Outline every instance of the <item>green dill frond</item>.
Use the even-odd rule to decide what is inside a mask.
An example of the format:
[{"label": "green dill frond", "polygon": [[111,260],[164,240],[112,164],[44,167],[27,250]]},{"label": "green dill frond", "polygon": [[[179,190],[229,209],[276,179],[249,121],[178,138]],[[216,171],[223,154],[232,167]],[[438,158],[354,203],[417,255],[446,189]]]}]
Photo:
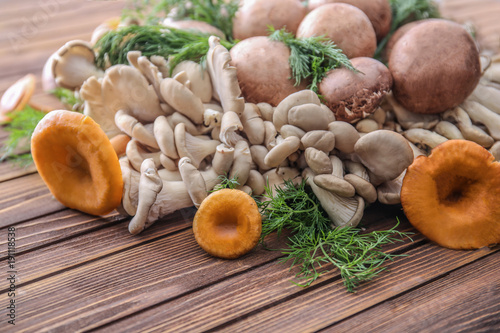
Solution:
[{"label": "green dill frond", "polygon": [[329,71],[336,68],[343,67],[356,71],[347,57],[340,48],[339,48],[330,40],[324,37],[295,38],[293,34],[284,29],[276,30],[272,27],[269,27],[270,34],[269,39],[276,41],[281,41],[290,48],[290,52],[289,62],[292,72],[292,77],[295,81],[295,85],[299,85],[304,79],[310,82],[308,88],[317,93],[319,84]]},{"label": "green dill frond", "polygon": [[[209,49],[208,39],[210,35],[191,31],[187,31],[156,25],[149,25],[141,26],[133,25],[108,32],[97,42],[94,48],[97,54],[96,59],[96,65],[100,68],[104,69],[108,63],[112,65],[119,64],[128,64],[127,53],[134,50],[141,51],[142,55],[149,57],[153,55],[157,55],[162,56],[169,60],[171,71],[179,63],[185,60],[190,60],[198,62],[202,61],[206,55]],[[229,50],[234,44],[221,39],[221,44]]]},{"label": "green dill frond", "polygon": [[34,130],[39,121],[45,116],[44,112],[34,109],[28,105],[22,110],[9,114],[12,120],[3,128],[9,133],[9,135],[2,148],[2,154],[0,160],[4,160],[8,159],[13,161],[18,164],[26,165],[32,163],[31,154],[29,153],[16,154],[20,151],[25,152],[30,150],[30,140]]},{"label": "green dill frond", "polygon": [[59,87],[58,87],[48,92],[57,98],[66,106],[70,109],[74,111],[78,111],[81,107],[83,105],[84,101],[77,96],[74,91],[65,88]]},{"label": "green dill frond", "polygon": [[228,188],[229,189],[235,189],[239,187],[240,185],[237,176],[231,177],[233,178],[228,178],[227,174],[223,175],[219,175],[218,178],[220,181],[220,183],[216,185],[212,191],[210,192],[214,192],[219,190]]},{"label": "green dill frond", "polygon": [[232,41],[233,18],[239,7],[239,1],[235,0],[191,0],[189,5],[186,4],[187,0],[134,0],[132,4],[132,9],[129,8],[124,10],[123,17],[140,18],[146,18],[147,24],[157,24],[161,17],[170,17],[176,20],[190,19],[205,22],[221,30],[225,35],[227,40]]},{"label": "green dill frond", "polygon": [[396,30],[401,26],[414,21],[431,18],[439,18],[440,16],[438,5],[432,0],[390,0],[392,12],[392,19],[390,31],[379,43],[374,57],[375,58],[380,60],[382,53],[387,43]]},{"label": "green dill frond", "polygon": [[371,280],[387,268],[382,265],[388,260],[392,260],[399,255],[384,253],[381,246],[401,241],[406,237],[409,238],[408,234],[395,230],[399,223],[390,230],[362,233],[361,229],[352,227],[334,228],[315,195],[306,186],[305,179],[296,187],[291,180],[287,180],[283,187],[276,187],[274,196],[268,184],[264,196],[267,200],[257,202],[263,218],[261,243],[268,234],[275,232],[279,235],[285,228],[293,233],[288,240],[288,248],[281,250],[285,256],[279,261],[284,262],[291,262],[291,267],[298,266],[300,270],[295,277],[305,282],[296,284],[300,286],[308,286],[323,274],[327,272],[324,265],[332,265],[339,270],[342,279],[347,290],[352,293],[358,285],[363,282]]}]

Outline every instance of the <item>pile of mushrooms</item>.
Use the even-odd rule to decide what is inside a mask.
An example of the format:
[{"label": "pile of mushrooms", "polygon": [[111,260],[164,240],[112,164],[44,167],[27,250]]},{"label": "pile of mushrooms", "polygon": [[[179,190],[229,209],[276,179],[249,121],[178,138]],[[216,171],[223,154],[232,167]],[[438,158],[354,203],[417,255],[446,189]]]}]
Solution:
[{"label": "pile of mushrooms", "polygon": [[[119,156],[124,185],[123,196],[119,211],[132,217],[128,230],[133,234],[139,233],[157,220],[179,209],[192,206],[199,207],[208,194],[221,182],[221,176],[236,177],[242,190],[257,196],[264,193],[266,184],[272,189],[291,179],[295,184],[305,179],[335,226],[356,226],[362,218],[365,207],[377,201],[386,204],[399,204],[403,175],[416,156],[425,155],[438,144],[449,139],[464,138],[489,148],[497,160],[500,156],[500,144],[495,143],[500,137],[500,57],[482,63],[482,77],[469,98],[461,104],[439,114],[421,114],[408,111],[395,97],[391,91],[393,83],[390,71],[374,59],[363,57],[350,59],[361,72],[353,72],[343,69],[333,71],[320,85],[320,92],[327,97],[324,105],[315,93],[306,89],[291,93],[274,106],[261,102],[245,103],[230,52],[221,45],[217,36],[211,36],[206,69],[197,63],[186,61],[176,65],[171,78],[167,60],[156,55],[148,59],[135,50],[128,53],[129,65],[114,65],[102,71],[94,66],[91,45],[81,41],[68,42],[50,61],[49,74],[55,84],[76,90],[85,102],[84,113],[96,120],[111,140]],[[354,83],[346,89],[344,81]]]}]

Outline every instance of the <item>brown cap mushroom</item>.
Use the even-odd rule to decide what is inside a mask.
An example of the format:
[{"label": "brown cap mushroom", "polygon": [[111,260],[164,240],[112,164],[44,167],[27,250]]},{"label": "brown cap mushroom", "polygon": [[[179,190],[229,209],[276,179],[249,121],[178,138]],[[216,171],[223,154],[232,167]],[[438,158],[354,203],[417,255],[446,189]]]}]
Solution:
[{"label": "brown cap mushroom", "polygon": [[439,113],[456,106],[463,102],[476,86],[481,75],[479,54],[474,41],[468,32],[458,23],[440,19],[431,19],[417,25],[404,34],[395,44],[389,59],[389,68],[394,78],[393,93],[397,101],[410,111],[420,113]]},{"label": "brown cap mushroom", "polygon": [[377,40],[373,26],[369,19],[363,11],[351,5],[343,3],[330,3],[322,6],[311,11],[301,22],[297,32],[297,37],[325,36],[334,42],[338,47],[342,49],[348,58],[363,57],[370,57],[374,55]]},{"label": "brown cap mushroom", "polygon": [[371,22],[375,31],[378,40],[381,40],[390,30],[392,18],[392,12],[389,0],[310,0],[308,3],[308,8],[310,11],[318,7],[328,3],[334,3],[338,2],[350,4],[362,10],[367,16]]},{"label": "brown cap mushroom", "polygon": [[325,103],[335,114],[336,119],[339,120],[353,123],[373,113],[378,107],[384,96],[391,90],[392,84],[392,77],[387,67],[380,62],[372,58],[364,57],[351,59],[352,64],[358,71],[357,73],[346,68],[342,68],[331,70],[319,85],[319,93],[325,98]]},{"label": "brown cap mushroom", "polygon": [[290,79],[292,75],[290,66],[288,61],[290,54],[290,50],[284,43],[276,41],[271,41],[268,37],[262,36],[258,36],[245,39],[237,44],[229,51],[232,59],[231,63],[237,68],[237,77],[244,97],[246,102],[257,103],[265,102],[270,104],[276,106],[286,97],[295,92],[306,89],[307,82],[304,79],[299,86],[295,86],[295,81]]},{"label": "brown cap mushroom", "polygon": [[259,36],[268,36],[268,27],[271,26],[278,30],[284,27],[289,31],[295,34],[300,23],[306,14],[306,8],[302,5],[300,1],[294,0],[246,0],[241,2],[240,9],[236,12],[233,24],[233,38],[243,40],[250,37]]}]

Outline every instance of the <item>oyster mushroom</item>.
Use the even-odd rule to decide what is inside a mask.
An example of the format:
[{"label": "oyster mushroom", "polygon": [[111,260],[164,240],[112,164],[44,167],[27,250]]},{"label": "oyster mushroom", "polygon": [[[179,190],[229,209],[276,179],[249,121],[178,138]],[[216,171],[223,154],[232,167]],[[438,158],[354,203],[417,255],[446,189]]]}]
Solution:
[{"label": "oyster mushroom", "polygon": [[209,39],[209,50],[207,54],[207,67],[212,81],[212,85],[215,99],[220,100],[224,112],[232,111],[240,115],[244,110],[245,100],[241,96],[242,92],[238,83],[238,80],[236,68],[231,65],[231,58],[232,56],[226,48],[220,44],[220,39],[212,35]]},{"label": "oyster mushroom", "polygon": [[320,106],[321,104],[318,95],[309,89],[305,89],[291,94],[286,96],[277,106],[272,115],[272,121],[274,124],[277,131],[281,132],[281,127],[288,124],[288,112],[294,107],[305,104],[314,104]]},{"label": "oyster mushroom", "polygon": [[268,166],[272,168],[279,166],[286,158],[299,149],[300,143],[300,139],[294,136],[290,136],[277,145],[268,152],[264,159],[264,163]]},{"label": "oyster mushroom", "polygon": [[360,139],[360,135],[357,131],[354,126],[346,122],[339,121],[335,121],[328,124],[328,130],[334,134],[335,138],[335,149],[348,154],[353,153],[356,142]]},{"label": "oyster mushroom", "polygon": [[465,100],[461,106],[468,114],[472,121],[482,124],[487,128],[489,134],[492,138],[496,140],[500,140],[500,115],[492,111],[478,102]]},{"label": "oyster mushroom", "polygon": [[338,227],[357,226],[363,215],[364,208],[365,206],[364,201],[361,197],[357,196],[350,198],[340,196],[325,190],[316,185],[313,180],[315,176],[314,172],[311,169],[307,168],[303,171],[302,176],[306,181],[307,185],[311,187],[312,190],[320,202],[322,207],[329,217],[333,225]]},{"label": "oyster mushroom", "polygon": [[207,156],[212,155],[216,152],[217,147],[220,143],[220,141],[214,140],[207,140],[195,137],[188,133],[185,129],[185,125],[181,123],[176,126],[174,130],[175,144],[179,157],[189,157],[191,163],[197,168],[201,165],[200,164]]},{"label": "oyster mushroom", "polygon": [[207,69],[203,68],[200,64],[193,61],[183,61],[176,65],[173,70],[172,73],[173,76],[183,71],[186,72],[188,78],[191,83],[191,91],[204,103],[208,103],[211,101],[213,93],[211,80]]},{"label": "oyster mushroom", "polygon": [[368,133],[361,137],[355,144],[354,151],[362,164],[368,169],[370,176],[370,181],[375,185],[396,178],[412,163],[414,158],[413,151],[403,136],[394,132],[386,130],[380,130]]},{"label": "oyster mushroom", "polygon": [[351,62],[357,72],[345,68],[341,68],[330,71],[318,86],[319,93],[324,97],[325,103],[334,113],[337,120],[353,123],[370,115],[377,109],[385,95],[391,90],[392,84],[392,77],[387,67],[380,62],[372,58],[365,57],[351,58]]},{"label": "oyster mushroom", "polygon": [[255,104],[251,103],[245,103],[245,108],[240,118],[243,127],[243,131],[251,144],[262,144],[264,141],[265,133],[265,129],[262,117],[261,117],[259,109]]},{"label": "oyster mushroom", "polygon": [[190,197],[192,201],[196,208],[200,206],[203,200],[207,197],[208,193],[206,189],[206,184],[204,179],[201,173],[188,157],[182,157],[179,161],[178,165],[181,176],[183,181],[186,185],[187,190]]},{"label": "oyster mushroom", "polygon": [[329,122],[335,121],[335,116],[331,111],[320,106],[312,103],[308,104],[304,104],[292,107],[288,112],[288,124],[298,127],[306,132],[314,130],[327,130]]},{"label": "oyster mushroom", "polygon": [[241,135],[236,132],[243,130],[243,126],[239,117],[235,112],[231,111],[226,111],[222,117],[221,124],[221,128],[219,136],[221,142],[225,143],[226,145],[234,147],[238,141],[240,141],[243,139]]},{"label": "oyster mushroom", "polygon": [[165,101],[177,111],[189,118],[193,123],[198,125],[203,123],[205,109],[201,100],[201,99],[181,83],[173,78],[166,78],[161,81],[160,87],[161,95]]}]

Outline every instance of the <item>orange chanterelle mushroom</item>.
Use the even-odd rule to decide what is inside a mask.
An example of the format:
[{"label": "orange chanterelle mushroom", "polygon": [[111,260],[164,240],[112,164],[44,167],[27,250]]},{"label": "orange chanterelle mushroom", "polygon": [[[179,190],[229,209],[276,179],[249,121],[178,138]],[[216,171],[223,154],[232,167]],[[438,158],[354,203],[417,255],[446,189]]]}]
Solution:
[{"label": "orange chanterelle mushroom", "polygon": [[214,256],[227,259],[235,259],[247,253],[255,247],[259,240],[261,234],[262,224],[261,217],[256,203],[252,197],[243,191],[234,189],[222,189],[211,194],[203,200],[193,220],[193,231],[197,242],[205,251]]},{"label": "orange chanterelle mushroom", "polygon": [[32,154],[37,170],[53,195],[65,206],[95,215],[101,215],[109,213],[117,207],[121,201],[123,186],[122,174],[118,158],[107,136],[97,123],[85,115],[75,112],[63,110],[57,110],[49,113],[39,122],[34,131],[31,141]]},{"label": "orange chanterelle mushroom", "polygon": [[412,225],[428,238],[442,246],[454,249],[474,249],[494,244],[500,243],[500,163],[494,161],[494,157],[485,149],[474,142],[463,140],[450,140],[436,147],[428,157],[423,156],[416,159],[408,169],[402,185],[401,196],[401,202],[405,213]]}]

